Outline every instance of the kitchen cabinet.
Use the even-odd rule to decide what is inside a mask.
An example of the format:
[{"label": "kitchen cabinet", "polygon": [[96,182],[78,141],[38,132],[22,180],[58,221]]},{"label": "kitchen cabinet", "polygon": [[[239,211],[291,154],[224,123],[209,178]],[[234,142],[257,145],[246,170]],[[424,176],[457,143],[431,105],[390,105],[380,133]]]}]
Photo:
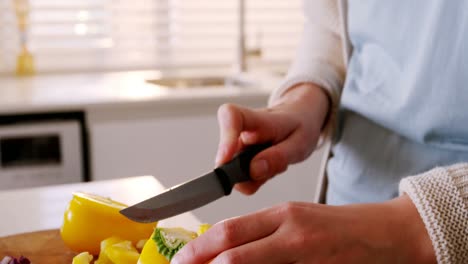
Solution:
[{"label": "kitchen cabinet", "polygon": [[[47,75],[21,79],[10,77],[1,77],[2,88],[0,92],[0,113],[13,115],[37,113],[60,113],[68,111],[78,111],[84,113],[89,145],[91,179],[98,181],[144,175],[155,175],[164,186],[171,186],[200,175],[213,168],[215,154],[218,142],[218,127],[216,117],[217,109],[224,101],[254,107],[264,107],[272,88],[277,87],[280,81],[279,77],[254,75],[260,82],[254,87],[249,87],[170,89],[151,84],[145,81],[160,77],[162,73],[155,71],[137,71],[139,72],[89,73],[69,75]],[[324,155],[323,149],[301,164],[293,166],[285,173],[268,182],[258,193],[251,197],[243,196],[235,192],[230,196],[194,211],[195,215],[203,221],[212,223],[225,218],[254,211],[258,209],[290,200],[313,201]]]},{"label": "kitchen cabinet", "polygon": [[[165,186],[172,186],[203,174],[213,168],[219,135],[216,114],[219,102],[195,104],[170,111],[169,108],[159,109],[148,107],[144,109],[122,109],[122,111],[99,111],[89,114],[90,124],[93,180],[113,179],[133,175],[157,175],[158,180]],[[291,167],[284,175],[279,176],[269,182],[254,196],[243,196],[236,192],[229,196],[194,211],[195,215],[204,222],[213,223],[226,218],[254,211],[272,205],[287,201],[313,201],[320,166],[323,156],[320,150],[305,162]],[[257,98],[240,100],[235,103],[253,107],[259,107],[265,105],[267,96]],[[139,114],[131,114],[136,110]]]}]

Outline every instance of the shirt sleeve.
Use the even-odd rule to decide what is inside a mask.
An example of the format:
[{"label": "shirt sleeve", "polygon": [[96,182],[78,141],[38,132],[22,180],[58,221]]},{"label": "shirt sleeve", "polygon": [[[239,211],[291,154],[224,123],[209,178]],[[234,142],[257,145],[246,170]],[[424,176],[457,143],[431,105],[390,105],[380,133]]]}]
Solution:
[{"label": "shirt sleeve", "polygon": [[338,106],[340,96],[345,76],[345,65],[343,51],[341,20],[339,12],[338,1],[326,0],[304,0],[303,7],[306,20],[301,41],[299,44],[295,58],[282,85],[271,94],[269,102],[269,105],[273,105],[277,99],[281,97],[288,89],[298,84],[310,82],[316,84],[324,89],[331,100],[333,109]]},{"label": "shirt sleeve", "polygon": [[415,205],[423,221],[431,239],[437,258],[438,264],[457,264],[468,263],[468,163],[463,163],[445,167],[439,167],[425,173],[403,179],[400,183],[400,193],[407,193]]}]

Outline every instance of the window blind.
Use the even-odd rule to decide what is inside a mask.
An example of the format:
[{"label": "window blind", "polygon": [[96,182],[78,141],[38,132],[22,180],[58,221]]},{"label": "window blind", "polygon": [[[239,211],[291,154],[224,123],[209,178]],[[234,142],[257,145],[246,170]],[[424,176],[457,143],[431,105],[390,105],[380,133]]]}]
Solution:
[{"label": "window blind", "polygon": [[[60,72],[99,71],[170,68],[217,67],[231,67],[235,60],[238,19],[238,0],[232,0],[69,0],[65,1],[47,0],[22,0],[28,3],[28,22],[25,36],[28,49],[34,58],[37,73]],[[246,44],[247,50],[261,51],[261,61],[266,63],[287,64],[292,57],[302,28],[303,20],[300,0],[246,0]],[[7,73],[14,72],[17,57],[21,50],[21,35],[18,29],[15,11],[15,0],[0,0],[0,72]]]}]

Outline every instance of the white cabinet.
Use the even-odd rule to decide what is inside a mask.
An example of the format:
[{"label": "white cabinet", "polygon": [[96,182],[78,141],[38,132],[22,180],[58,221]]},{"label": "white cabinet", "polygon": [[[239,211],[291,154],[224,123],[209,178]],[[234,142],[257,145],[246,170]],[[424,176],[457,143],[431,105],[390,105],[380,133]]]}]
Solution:
[{"label": "white cabinet", "polygon": [[[213,103],[188,106],[171,110],[150,106],[134,109],[129,107],[118,110],[112,109],[103,109],[88,113],[90,123],[91,157],[92,174],[94,180],[101,180],[144,175],[154,175],[165,186],[171,186],[185,181],[202,174],[213,168],[215,155],[219,138],[216,114],[219,103]],[[286,201],[297,200],[313,201],[319,163],[322,155],[316,154],[304,163],[292,167],[284,174],[269,182],[254,196],[247,197],[234,192],[231,196],[221,199],[216,202],[194,211],[195,215],[203,221],[211,223],[230,217],[250,212],[268,206]],[[246,105],[255,107],[264,106],[267,96],[236,102]]]},{"label": "white cabinet", "polygon": [[187,117],[160,118],[141,120],[128,120],[120,122],[114,122],[95,124],[92,128],[93,139],[92,144],[92,153],[93,179],[98,180],[126,177],[133,175],[155,175],[166,186],[185,180],[189,177],[193,177],[207,169],[213,167],[213,160],[218,136],[215,117],[210,116],[193,116]]}]

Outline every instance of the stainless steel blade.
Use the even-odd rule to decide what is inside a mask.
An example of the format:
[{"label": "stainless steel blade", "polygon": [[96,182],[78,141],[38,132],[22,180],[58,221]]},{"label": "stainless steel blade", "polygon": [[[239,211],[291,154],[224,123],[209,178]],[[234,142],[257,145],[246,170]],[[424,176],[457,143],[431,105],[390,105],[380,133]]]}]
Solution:
[{"label": "stainless steel blade", "polygon": [[205,175],[173,187],[158,195],[149,199],[120,211],[125,216],[134,221],[145,223],[155,222],[167,218],[195,209],[224,196],[225,194],[221,183],[219,182],[218,177],[214,171]]}]

